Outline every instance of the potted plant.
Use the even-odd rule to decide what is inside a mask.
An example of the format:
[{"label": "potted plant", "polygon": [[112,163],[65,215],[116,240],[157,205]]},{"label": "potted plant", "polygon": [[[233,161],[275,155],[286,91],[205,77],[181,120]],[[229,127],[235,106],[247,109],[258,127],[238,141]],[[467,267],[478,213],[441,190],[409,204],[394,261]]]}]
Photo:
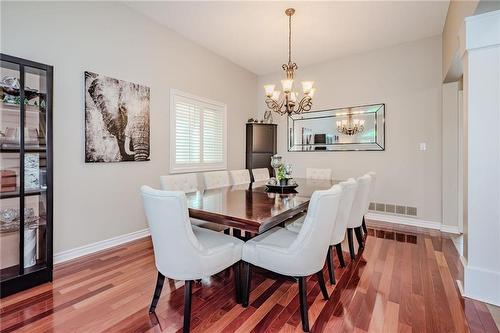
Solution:
[{"label": "potted plant", "polygon": [[276,175],[276,178],[280,185],[281,186],[285,186],[287,183],[286,173],[286,169],[284,165],[282,165],[278,167]]}]

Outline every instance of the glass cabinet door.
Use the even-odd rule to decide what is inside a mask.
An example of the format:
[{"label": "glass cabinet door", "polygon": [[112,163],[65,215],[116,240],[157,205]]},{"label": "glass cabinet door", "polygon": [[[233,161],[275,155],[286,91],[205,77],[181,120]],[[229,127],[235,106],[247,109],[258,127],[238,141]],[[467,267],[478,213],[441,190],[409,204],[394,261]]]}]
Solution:
[{"label": "glass cabinet door", "polygon": [[43,70],[24,65],[24,102],[22,106],[24,110],[24,144],[21,152],[24,157],[23,164],[24,202],[20,202],[24,207],[24,250],[23,263],[25,272],[45,267],[47,262],[47,231],[46,227],[47,215],[47,121],[47,72]]},{"label": "glass cabinet door", "polygon": [[5,61],[0,61],[0,68],[0,171],[1,175],[0,194],[1,198],[0,203],[0,279],[5,280],[16,276],[20,274],[20,206],[19,188],[20,184],[20,131],[21,125],[20,84],[21,78],[20,65]]},{"label": "glass cabinet door", "polygon": [[47,259],[50,255],[47,251],[47,153],[47,102],[48,79],[46,70],[12,63],[7,61],[1,61],[0,72],[0,164],[1,177],[0,194],[1,198],[0,207],[0,280],[2,281],[47,267]]}]

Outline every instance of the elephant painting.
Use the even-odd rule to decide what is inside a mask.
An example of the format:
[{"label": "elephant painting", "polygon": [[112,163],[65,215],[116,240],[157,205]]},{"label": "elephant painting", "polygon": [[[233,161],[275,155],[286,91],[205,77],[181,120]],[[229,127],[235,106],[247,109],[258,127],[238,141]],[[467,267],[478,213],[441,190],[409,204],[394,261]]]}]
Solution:
[{"label": "elephant painting", "polygon": [[85,72],[85,114],[86,125],[85,162],[148,161],[150,152],[150,132],[149,115],[150,89],[147,87],[89,72]]}]

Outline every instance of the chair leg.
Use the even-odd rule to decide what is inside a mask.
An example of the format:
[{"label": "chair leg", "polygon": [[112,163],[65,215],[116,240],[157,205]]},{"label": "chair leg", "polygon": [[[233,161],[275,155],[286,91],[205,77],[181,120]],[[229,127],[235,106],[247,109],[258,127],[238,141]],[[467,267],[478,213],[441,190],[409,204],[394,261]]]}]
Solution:
[{"label": "chair leg", "polygon": [[162,289],[164,282],[165,277],[159,272],[158,272],[156,285],[152,301],[150,307],[149,311],[150,313],[154,312],[160,297]]},{"label": "chair leg", "polygon": [[299,289],[300,311],[301,315],[302,327],[304,332],[309,332],[308,311],[307,297],[307,293],[306,278],[304,277],[299,277],[298,279]]},{"label": "chair leg", "polygon": [[236,291],[235,297],[236,295],[236,301],[239,305],[241,302],[241,277],[240,268],[241,262],[239,261],[233,265],[234,273],[235,293]]},{"label": "chair leg", "polygon": [[188,333],[190,330],[191,305],[192,293],[192,282],[194,281],[188,280],[186,282],[185,280],[184,293],[184,316],[183,329],[183,333]]},{"label": "chair leg", "polygon": [[349,249],[351,260],[354,260],[355,258],[354,246],[353,235],[353,230],[352,228],[348,228],[347,231],[348,239]]},{"label": "chair leg", "polygon": [[[328,292],[326,288],[325,282],[322,269],[320,271],[316,273],[320,287],[324,300],[328,300],[329,298]],[[333,285],[335,283],[334,281]]]},{"label": "chair leg", "polygon": [[233,228],[233,236],[239,239],[242,239],[241,230],[239,229]]},{"label": "chair leg", "polygon": [[364,248],[362,232],[361,227],[362,226],[355,228],[354,229],[358,244],[360,249]]},{"label": "chair leg", "polygon": [[367,229],[365,220],[365,216],[363,216],[362,222],[362,226],[364,234],[367,235]]},{"label": "chair leg", "polygon": [[345,261],[343,255],[342,247],[341,243],[335,245],[338,259],[341,267],[345,267],[346,266]]},{"label": "chair leg", "polygon": [[332,246],[329,246],[327,254],[327,259],[326,257],[328,271],[329,275],[330,282],[332,285],[336,283],[335,280],[334,272],[333,267],[333,262],[331,254]]},{"label": "chair leg", "polygon": [[245,262],[243,262],[243,273],[244,277],[243,282],[243,295],[242,304],[243,308],[248,306],[249,298],[251,283],[251,268],[249,263]]}]

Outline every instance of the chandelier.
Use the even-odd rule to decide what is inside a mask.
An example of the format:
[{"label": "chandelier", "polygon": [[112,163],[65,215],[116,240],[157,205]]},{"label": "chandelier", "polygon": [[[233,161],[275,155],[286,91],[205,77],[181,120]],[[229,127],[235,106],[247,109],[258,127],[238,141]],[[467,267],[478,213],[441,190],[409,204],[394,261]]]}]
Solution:
[{"label": "chandelier", "polygon": [[[285,12],[289,19],[288,52],[288,63],[282,65],[282,68],[285,72],[287,78],[281,81],[283,92],[282,94],[279,90],[275,90],[275,84],[264,85],[266,97],[265,103],[269,109],[282,115],[296,113],[294,114],[299,114],[305,111],[310,111],[312,104],[312,98],[314,94],[313,81],[306,81],[302,82],[302,86],[304,95],[300,101],[297,101],[297,93],[293,91],[293,87],[294,71],[298,69],[297,64],[291,61],[291,18],[295,11],[293,8],[288,8]],[[269,112],[270,116],[270,110],[265,112]]]},{"label": "chandelier", "polygon": [[364,131],[364,120],[357,119],[353,119],[353,113],[351,113],[351,109],[349,109],[348,118],[347,120],[337,121],[336,123],[338,132],[345,135],[349,135],[349,136],[361,133]]}]

